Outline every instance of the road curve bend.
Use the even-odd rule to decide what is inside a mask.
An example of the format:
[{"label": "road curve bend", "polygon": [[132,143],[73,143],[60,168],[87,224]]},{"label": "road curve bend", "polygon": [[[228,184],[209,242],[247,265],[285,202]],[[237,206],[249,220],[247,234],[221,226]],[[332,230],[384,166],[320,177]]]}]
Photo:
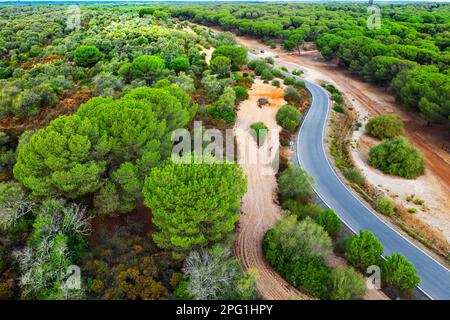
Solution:
[{"label": "road curve bend", "polygon": [[306,88],[310,91],[312,98],[312,104],[299,130],[296,140],[296,160],[315,180],[314,188],[319,198],[329,207],[336,211],[343,222],[354,232],[361,230],[370,230],[384,246],[384,257],[396,252],[403,255],[414,264],[421,279],[419,289],[431,299],[450,299],[450,271],[445,267],[407,239],[382,220],[355,195],[346,186],[339,178],[328,160],[324,145],[325,129],[330,109],[330,101],[327,91],[318,85],[302,78],[283,72],[284,76],[290,76],[306,82]]}]

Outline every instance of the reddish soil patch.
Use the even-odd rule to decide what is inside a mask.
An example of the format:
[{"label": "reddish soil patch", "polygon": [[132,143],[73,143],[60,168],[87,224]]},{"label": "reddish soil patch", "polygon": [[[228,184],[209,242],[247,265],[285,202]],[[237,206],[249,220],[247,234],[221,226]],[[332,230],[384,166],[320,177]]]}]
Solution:
[{"label": "reddish soil patch", "polygon": [[52,120],[62,115],[66,115],[74,113],[80,105],[88,100],[92,97],[92,92],[89,90],[78,90],[75,88],[66,94],[56,107],[49,107],[42,109],[38,115],[34,117],[24,117],[10,116],[0,119],[0,130],[7,132],[16,137],[26,130],[35,130],[44,127]]},{"label": "reddish soil patch", "polygon": [[111,216],[112,215],[97,216],[92,219],[91,224],[92,232],[89,241],[91,244],[96,242],[98,235],[102,233],[106,232],[110,234],[115,232],[122,226],[127,225],[130,219],[137,220],[143,224],[145,233],[150,234],[156,229],[152,222],[152,215],[151,210],[144,205],[140,203],[133,211],[129,213],[124,213]]}]

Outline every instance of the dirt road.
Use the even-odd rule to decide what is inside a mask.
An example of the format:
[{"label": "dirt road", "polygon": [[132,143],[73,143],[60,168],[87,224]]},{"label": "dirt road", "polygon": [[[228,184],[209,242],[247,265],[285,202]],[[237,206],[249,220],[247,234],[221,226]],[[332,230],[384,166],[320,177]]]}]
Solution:
[{"label": "dirt road", "polygon": [[[359,114],[360,119],[363,124],[369,117],[383,113],[397,113],[405,123],[405,134],[412,144],[424,154],[427,167],[425,174],[415,180],[406,180],[384,174],[370,166],[367,159],[363,156],[364,161],[359,158],[362,150],[358,147],[352,150],[352,155],[370,183],[375,186],[397,203],[407,208],[413,206],[405,200],[409,194],[414,194],[425,201],[426,206],[418,208],[417,217],[438,231],[450,243],[450,153],[443,148],[449,144],[447,130],[440,125],[433,125],[430,129],[418,115],[408,112],[397,103],[394,98],[386,89],[362,82],[353,75],[337,66],[335,62],[325,62],[316,50],[311,50],[304,52],[299,56],[295,53],[287,52],[280,48],[270,49],[254,37],[235,37],[239,43],[255,51],[260,57],[269,56],[274,58],[278,67],[285,67],[289,70],[300,69],[304,71],[304,77],[315,82],[326,81],[332,83],[343,92],[348,102]],[[364,147],[361,131],[354,131],[353,141],[357,141],[356,145]]]},{"label": "dirt road", "polygon": [[[262,250],[262,240],[266,231],[272,227],[281,216],[281,208],[274,202],[276,194],[276,184],[275,172],[272,168],[271,163],[260,163],[252,164],[247,155],[258,153],[258,148],[254,139],[250,134],[249,129],[250,125],[259,121],[264,122],[269,129],[269,136],[271,131],[279,132],[280,128],[275,122],[275,115],[279,107],[286,103],[283,98],[283,90],[276,88],[257,79],[249,92],[249,99],[242,102],[237,113],[237,118],[235,129],[237,138],[239,159],[240,164],[248,178],[248,191],[243,200],[237,233],[235,251],[245,270],[252,268],[258,269],[257,287],[262,299],[273,299],[280,300],[293,299],[306,296],[290,285],[265,262]],[[259,108],[256,101],[260,97],[271,97],[269,106]],[[279,141],[267,138],[264,144],[269,144],[273,150],[277,150]]]}]

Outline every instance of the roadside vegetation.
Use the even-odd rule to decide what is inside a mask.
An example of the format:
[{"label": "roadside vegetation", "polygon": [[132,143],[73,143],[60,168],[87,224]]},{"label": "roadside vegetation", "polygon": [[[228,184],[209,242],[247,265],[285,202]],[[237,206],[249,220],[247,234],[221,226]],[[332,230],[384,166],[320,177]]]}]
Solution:
[{"label": "roadside vegetation", "polygon": [[[366,282],[364,277],[367,267],[374,265],[378,266],[385,272],[383,280],[384,290],[392,297],[410,297],[419,282],[419,278],[413,265],[400,255],[395,254],[382,260],[383,247],[370,231],[363,231],[347,238],[340,235],[342,224],[339,218],[333,210],[325,210],[313,203],[314,193],[312,186],[314,181],[307,173],[298,166],[291,166],[279,174],[278,185],[279,198],[284,209],[284,218],[266,233],[263,243],[263,249],[267,260],[290,284],[311,295],[322,299],[345,300],[363,299],[366,293]],[[352,267],[341,266],[334,268],[327,265],[326,258],[332,254],[339,254],[346,258]],[[402,270],[408,270],[404,274]]]}]

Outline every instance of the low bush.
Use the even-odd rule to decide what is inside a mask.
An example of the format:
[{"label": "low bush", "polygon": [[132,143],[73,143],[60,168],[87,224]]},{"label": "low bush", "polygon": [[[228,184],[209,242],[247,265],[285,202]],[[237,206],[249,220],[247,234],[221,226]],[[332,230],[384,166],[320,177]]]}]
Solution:
[{"label": "low bush", "polygon": [[290,77],[285,77],[283,81],[283,84],[289,86],[294,85],[296,80],[294,79],[296,78]]},{"label": "low bush", "polygon": [[276,120],[279,125],[285,129],[289,130],[289,131],[293,132],[298,125],[302,117],[301,113],[298,109],[291,105],[283,105],[278,111],[276,115]]},{"label": "low bush", "polygon": [[302,100],[301,96],[297,89],[291,86],[289,86],[285,88],[284,93],[284,99],[288,102],[294,104],[299,104],[303,101]]},{"label": "low bush", "polygon": [[396,207],[387,197],[381,196],[377,198],[375,202],[377,210],[381,213],[387,216],[391,216],[395,213]]},{"label": "low bush", "polygon": [[336,104],[333,106],[333,110],[336,112],[344,114],[345,112],[344,108],[342,104]]},{"label": "low bush", "polygon": [[299,166],[291,166],[280,174],[279,181],[278,190],[280,195],[285,199],[291,199],[299,201],[305,204],[309,202],[312,198],[314,194],[314,189],[313,191],[312,185],[314,181],[312,177],[305,171]]},{"label": "low bush", "polygon": [[370,164],[375,167],[386,173],[399,176],[410,179],[413,179],[424,173],[425,165],[424,159],[420,151],[410,145],[406,139],[402,137],[396,137],[390,140],[386,140],[370,149],[369,154]]},{"label": "low bush", "polygon": [[232,87],[235,92],[236,96],[236,98],[238,101],[242,101],[248,99],[249,96],[248,93],[247,89],[241,86],[236,86]]},{"label": "low bush", "polygon": [[403,291],[410,292],[414,291],[417,286],[420,282],[420,278],[417,274],[417,271],[412,263],[408,261],[405,257],[397,253],[393,253],[392,255],[388,257],[382,262],[381,267],[381,272],[383,281],[387,284],[391,285],[399,290]]},{"label": "low bush", "polygon": [[361,173],[358,169],[354,168],[345,168],[343,172],[344,175],[348,180],[361,186],[364,185],[365,182],[363,177]]},{"label": "low bush", "polygon": [[279,88],[281,84],[279,80],[276,79],[272,81],[271,84],[276,87]]},{"label": "low bush", "polygon": [[271,70],[267,68],[263,70],[261,74],[261,77],[263,80],[270,81],[274,79],[274,76]]},{"label": "low bush", "polygon": [[364,298],[366,291],[366,285],[365,278],[361,275],[354,271],[352,268],[346,269],[343,267],[339,267],[332,271],[330,277],[330,285],[329,289],[330,299],[335,300],[361,300]]},{"label": "low bush", "polygon": [[301,220],[307,217],[309,217],[315,220],[317,220],[322,212],[323,212],[323,210],[319,205],[315,204],[304,204],[296,200],[290,199],[288,200],[283,202],[283,208],[287,210],[291,213],[295,215]]},{"label": "low bush", "polygon": [[366,131],[371,135],[380,139],[389,139],[404,134],[404,127],[403,122],[398,115],[385,114],[370,118],[365,127]]},{"label": "low bush", "polygon": [[264,142],[267,135],[268,129],[268,127],[262,122],[255,122],[257,123],[253,123],[250,127],[252,136],[256,139],[257,145],[259,146],[263,145]]}]

